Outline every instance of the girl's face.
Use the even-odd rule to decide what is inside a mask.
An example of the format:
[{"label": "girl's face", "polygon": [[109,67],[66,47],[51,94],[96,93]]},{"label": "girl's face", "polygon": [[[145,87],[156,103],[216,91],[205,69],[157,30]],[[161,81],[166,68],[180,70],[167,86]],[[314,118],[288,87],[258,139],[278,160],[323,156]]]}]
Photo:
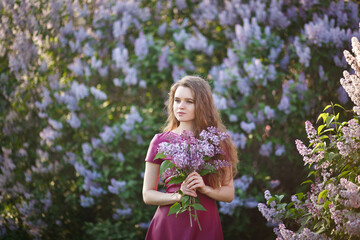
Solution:
[{"label": "girl's face", "polygon": [[194,121],[195,117],[195,106],[194,97],[192,91],[187,87],[179,86],[175,92],[174,96],[173,111],[177,120],[180,122],[185,122],[190,123]]}]

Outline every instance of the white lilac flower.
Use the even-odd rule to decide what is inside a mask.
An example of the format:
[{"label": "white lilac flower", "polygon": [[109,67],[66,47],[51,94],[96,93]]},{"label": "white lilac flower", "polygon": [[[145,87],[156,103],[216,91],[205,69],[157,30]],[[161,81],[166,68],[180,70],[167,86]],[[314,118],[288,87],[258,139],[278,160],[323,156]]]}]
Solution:
[{"label": "white lilac flower", "polygon": [[90,90],[94,97],[99,100],[105,100],[107,99],[107,95],[103,92],[101,90],[94,88],[96,87],[91,87],[91,89]]},{"label": "white lilac flower", "polygon": [[145,36],[143,32],[140,32],[139,35],[139,39],[138,37],[135,41],[135,53],[137,57],[141,60],[142,60],[147,56],[149,51],[148,46],[148,44]]},{"label": "white lilac flower", "polygon": [[77,81],[73,81],[71,87],[71,91],[78,101],[88,96],[89,92],[87,87],[82,83],[80,85]]},{"label": "white lilac flower", "polygon": [[71,127],[75,129],[80,127],[81,123],[81,122],[77,116],[75,112],[71,112],[70,117],[71,118],[66,121],[70,124]]},{"label": "white lilac flower", "polygon": [[256,128],[256,126],[254,122],[248,123],[247,123],[243,121],[240,124],[241,128],[247,133],[249,134],[252,131]]}]

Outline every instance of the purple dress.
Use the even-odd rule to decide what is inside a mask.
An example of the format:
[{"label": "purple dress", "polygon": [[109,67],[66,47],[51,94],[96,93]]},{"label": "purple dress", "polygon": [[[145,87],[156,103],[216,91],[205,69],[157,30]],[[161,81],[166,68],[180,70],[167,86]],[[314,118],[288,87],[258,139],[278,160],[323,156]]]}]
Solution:
[{"label": "purple dress", "polygon": [[[191,228],[190,224],[189,211],[177,215],[175,214],[168,216],[170,205],[163,206],[159,206],[151,222],[145,240],[157,240],[161,239],[172,240],[194,239],[199,240],[222,240],[223,236],[220,219],[215,199],[210,198],[203,194],[197,192],[197,194],[200,199],[202,204],[207,211],[196,211],[201,225],[202,231],[199,229],[198,225],[193,219]],[[150,144],[148,152],[145,161],[154,163],[161,164],[164,159],[153,160],[157,152],[158,145],[162,142],[168,142],[169,137],[176,133],[168,132],[155,135]],[[166,193],[173,193],[180,188],[180,184],[171,184],[167,186]]]}]

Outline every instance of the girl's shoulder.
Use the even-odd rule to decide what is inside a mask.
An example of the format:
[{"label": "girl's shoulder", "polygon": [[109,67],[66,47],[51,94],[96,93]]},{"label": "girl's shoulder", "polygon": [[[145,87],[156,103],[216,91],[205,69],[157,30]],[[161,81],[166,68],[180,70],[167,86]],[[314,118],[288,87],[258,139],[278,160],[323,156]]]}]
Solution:
[{"label": "girl's shoulder", "polygon": [[153,137],[153,141],[159,142],[168,141],[173,137],[174,137],[174,134],[177,134],[170,131],[167,132],[164,132],[155,134],[154,139]]}]

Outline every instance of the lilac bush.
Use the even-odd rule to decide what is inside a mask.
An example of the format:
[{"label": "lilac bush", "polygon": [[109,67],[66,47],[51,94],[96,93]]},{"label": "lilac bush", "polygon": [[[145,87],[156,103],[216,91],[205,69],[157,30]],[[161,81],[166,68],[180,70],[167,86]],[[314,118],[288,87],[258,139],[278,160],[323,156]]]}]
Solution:
[{"label": "lilac bush", "polygon": [[[274,230],[278,239],[356,239],[360,237],[360,216],[358,210],[360,206],[360,199],[359,195],[360,187],[359,151],[360,147],[360,129],[358,107],[359,102],[358,85],[360,81],[360,68],[356,59],[360,54],[360,44],[357,38],[352,37],[352,50],[355,56],[345,49],[344,53],[347,61],[354,71],[354,75],[344,70],[344,77],[340,81],[346,91],[355,105],[353,111],[356,115],[348,121],[339,122],[340,114],[335,112],[336,109],[344,109],[339,105],[330,105],[325,108],[323,113],[319,115],[318,120],[322,120],[323,124],[319,125],[316,130],[309,120],[305,122],[305,128],[309,142],[308,148],[301,140],[296,140],[296,146],[305,163],[311,170],[309,179],[303,183],[311,184],[310,188],[306,194],[301,192],[291,196],[291,203],[282,203],[283,195],[272,196],[268,190],[264,191],[267,204],[259,203],[257,208],[268,221],[279,225]],[[330,108],[332,109],[332,114],[324,111]]]},{"label": "lilac bush", "polygon": [[[48,1],[8,0],[0,2],[0,117],[1,136],[0,163],[0,234],[1,238],[42,238],[81,239],[86,238],[107,239],[111,238],[142,239],[155,207],[144,207],[141,198],[142,174],[147,145],[165,119],[164,102],[171,84],[187,74],[198,74],[210,80],[215,102],[239,151],[240,162],[238,179],[243,179],[244,187],[237,187],[234,205],[224,205],[222,217],[225,237],[248,239],[270,235],[265,225],[254,226],[248,221],[261,219],[255,208],[256,203],[263,200],[262,191],[267,187],[289,191],[299,182],[291,177],[303,168],[296,163],[295,147],[291,142],[303,134],[298,128],[305,119],[316,119],[315,107],[327,105],[331,99],[340,98],[343,105],[348,99],[345,89],[353,101],[351,73],[345,75],[343,87],[339,88],[338,81],[346,62],[340,50],[347,47],[352,36],[358,37],[359,5],[351,1],[248,0],[212,1],[202,0],[180,1],[114,1]],[[252,181],[244,181],[244,175]],[[342,152],[347,150],[345,142]]]}]

